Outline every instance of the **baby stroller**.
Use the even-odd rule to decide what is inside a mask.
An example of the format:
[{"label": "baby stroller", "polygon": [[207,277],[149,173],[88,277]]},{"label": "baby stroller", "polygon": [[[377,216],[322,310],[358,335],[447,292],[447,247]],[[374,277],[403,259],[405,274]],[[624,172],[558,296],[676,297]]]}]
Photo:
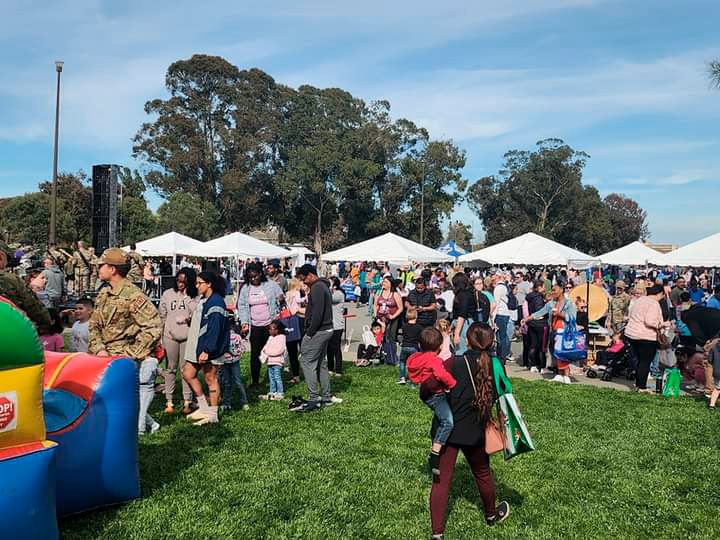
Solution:
[{"label": "baby stroller", "polygon": [[366,324],[363,328],[363,332],[362,336],[363,342],[358,346],[356,366],[360,367],[372,367],[386,362],[386,353],[382,345],[376,345],[375,337],[369,327]]},{"label": "baby stroller", "polygon": [[627,380],[633,380],[635,377],[635,366],[636,364],[630,344],[623,335],[623,346],[621,350],[613,353],[605,351],[598,352],[596,359],[596,363],[588,367],[587,374],[588,378],[600,378],[604,381],[611,381],[613,377],[625,376]]}]

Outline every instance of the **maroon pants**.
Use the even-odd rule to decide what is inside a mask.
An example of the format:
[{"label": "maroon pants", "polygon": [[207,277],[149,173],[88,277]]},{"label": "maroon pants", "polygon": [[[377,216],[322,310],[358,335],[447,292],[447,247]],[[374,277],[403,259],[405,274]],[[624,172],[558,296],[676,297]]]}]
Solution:
[{"label": "maroon pants", "polygon": [[462,451],[470,467],[483,502],[486,518],[494,516],[496,512],[495,500],[496,494],[494,479],[489,464],[489,457],[482,446],[458,446],[450,444],[443,447],[440,456],[440,480],[433,482],[430,495],[430,506],[432,534],[443,534],[445,527],[445,517],[450,487],[454,472],[458,451]]}]

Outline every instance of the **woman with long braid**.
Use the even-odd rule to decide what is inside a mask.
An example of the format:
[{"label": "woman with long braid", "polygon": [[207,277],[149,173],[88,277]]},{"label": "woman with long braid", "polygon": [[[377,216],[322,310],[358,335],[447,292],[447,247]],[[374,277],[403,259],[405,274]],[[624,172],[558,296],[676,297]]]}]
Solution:
[{"label": "woman with long braid", "polygon": [[[495,389],[491,353],[494,340],[494,331],[486,323],[473,323],[467,330],[467,352],[462,356],[454,356],[445,362],[445,367],[456,381],[456,385],[450,390],[448,402],[452,411],[454,427],[440,453],[439,464],[440,473],[433,483],[430,496],[430,508],[433,539],[443,538],[448,497],[458,452],[462,452],[472,472],[483,502],[486,521],[488,525],[492,526],[505,520],[510,512],[509,504],[504,501],[496,504],[495,484],[489,462],[489,457],[485,450],[485,429],[490,419],[493,405],[497,397]],[[438,422],[434,418],[432,429],[433,437],[438,427]]]}]

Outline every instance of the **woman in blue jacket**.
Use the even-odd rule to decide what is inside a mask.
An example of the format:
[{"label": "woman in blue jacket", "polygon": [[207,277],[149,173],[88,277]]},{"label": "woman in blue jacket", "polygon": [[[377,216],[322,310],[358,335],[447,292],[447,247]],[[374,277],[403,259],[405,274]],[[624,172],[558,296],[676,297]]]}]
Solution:
[{"label": "woman in blue jacket", "polygon": [[[225,301],[225,283],[221,277],[211,272],[201,272],[197,278],[196,283],[201,299],[192,316],[186,347],[186,363],[183,369],[183,377],[190,386],[197,399],[199,407],[197,411],[189,415],[187,419],[196,420],[195,425],[201,425],[218,422],[218,408],[220,393],[218,378],[218,368],[224,364],[224,355],[229,349],[230,326]],[[209,391],[209,406],[203,391],[198,375],[201,369]]]},{"label": "woman in blue jacket", "polygon": [[272,280],[268,280],[261,265],[257,263],[251,263],[246,266],[244,283],[239,292],[237,304],[237,316],[242,324],[241,328],[243,333],[249,332],[249,337],[251,352],[250,361],[252,385],[256,387],[259,383],[261,367],[260,353],[269,338],[269,326],[271,321],[277,318],[279,308],[283,295],[282,289]]}]

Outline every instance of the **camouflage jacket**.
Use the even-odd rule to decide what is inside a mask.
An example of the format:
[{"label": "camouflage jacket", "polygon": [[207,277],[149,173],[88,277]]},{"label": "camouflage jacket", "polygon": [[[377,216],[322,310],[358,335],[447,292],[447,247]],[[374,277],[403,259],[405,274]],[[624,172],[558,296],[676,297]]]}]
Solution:
[{"label": "camouflage jacket", "polygon": [[143,277],[143,271],[144,261],[141,255],[134,251],[130,251],[128,255],[129,255],[130,265],[130,269],[127,276],[127,279],[132,282],[138,282],[142,281]]},{"label": "camouflage jacket", "polygon": [[163,325],[157,310],[150,300],[135,286],[126,279],[122,279],[115,287],[105,287],[97,296],[95,309],[89,323],[89,339],[88,350],[92,355],[104,350],[111,355],[126,355],[135,359],[141,360],[153,354],[162,334]]},{"label": "camouflage jacket", "polygon": [[25,283],[21,278],[11,271],[4,269],[0,271],[0,295],[10,300],[27,314],[28,318],[35,323],[39,333],[44,334],[48,332],[52,323],[48,311],[35,294]]},{"label": "camouflage jacket", "polygon": [[629,294],[623,292],[622,294],[614,296],[610,298],[610,307],[609,311],[610,319],[614,329],[622,325],[628,314],[630,300],[631,298]]}]

